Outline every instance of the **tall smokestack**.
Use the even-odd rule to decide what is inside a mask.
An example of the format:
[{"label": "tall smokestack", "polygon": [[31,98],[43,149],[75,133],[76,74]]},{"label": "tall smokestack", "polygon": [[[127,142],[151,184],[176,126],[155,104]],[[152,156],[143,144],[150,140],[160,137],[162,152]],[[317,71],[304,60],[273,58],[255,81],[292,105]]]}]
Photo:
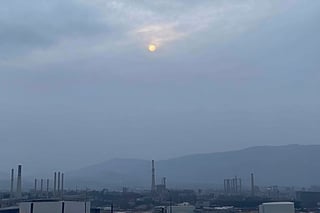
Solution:
[{"label": "tall smokestack", "polygon": [[37,191],[37,179],[35,177],[34,184],[34,190],[36,194]]},{"label": "tall smokestack", "polygon": [[64,189],[64,173],[62,173],[61,176],[61,197],[63,197]]},{"label": "tall smokestack", "polygon": [[227,179],[227,192],[230,193],[230,179]]},{"label": "tall smokestack", "polygon": [[165,189],[166,189],[166,177],[163,177],[162,182],[164,183],[162,183]]},{"label": "tall smokestack", "polygon": [[46,195],[48,199],[49,196],[49,179],[47,179],[46,184]]},{"label": "tall smokestack", "polygon": [[254,197],[255,195],[255,188],[254,179],[254,175],[255,174],[251,173],[251,196]]},{"label": "tall smokestack", "polygon": [[10,193],[10,198],[13,198],[14,196],[14,169],[11,169],[11,178]]},{"label": "tall smokestack", "polygon": [[155,178],[155,162],[156,161],[152,160],[152,178],[151,191],[154,192],[156,191]]},{"label": "tall smokestack", "polygon": [[56,195],[57,185],[57,174],[58,173],[54,172],[54,184],[53,195],[55,196]]},{"label": "tall smokestack", "polygon": [[40,190],[41,194],[43,194],[43,191],[44,181],[45,180],[41,179]]},{"label": "tall smokestack", "polygon": [[20,198],[21,198],[22,194],[22,165],[18,165],[18,170],[17,185],[17,197]]},{"label": "tall smokestack", "polygon": [[58,184],[57,193],[60,197],[60,184],[61,178],[60,180],[61,175],[59,171],[58,174]]},{"label": "tall smokestack", "polygon": [[235,191],[235,180],[233,177],[231,180],[231,192],[234,193]]}]

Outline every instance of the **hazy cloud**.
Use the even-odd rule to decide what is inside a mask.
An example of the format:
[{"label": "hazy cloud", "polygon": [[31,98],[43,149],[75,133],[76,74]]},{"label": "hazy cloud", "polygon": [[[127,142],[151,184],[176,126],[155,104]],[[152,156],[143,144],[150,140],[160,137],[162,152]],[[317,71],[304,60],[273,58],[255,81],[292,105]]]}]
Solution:
[{"label": "hazy cloud", "polygon": [[143,48],[149,43],[154,43],[160,46],[193,36],[207,34],[200,39],[217,41],[232,37],[251,28],[264,19],[291,7],[295,1],[266,1],[258,2],[250,0],[238,1],[166,1],[131,1],[125,0],[115,1],[95,0],[91,1],[75,0],[66,2],[58,0],[48,1],[43,0],[30,2],[6,1],[1,9],[0,21],[1,27],[0,32],[2,51],[0,63],[14,65],[41,63],[51,63],[55,61],[72,60],[98,54],[109,54],[113,51],[129,49],[136,43]]},{"label": "hazy cloud", "polygon": [[[198,152],[209,152],[234,149],[255,145],[299,143],[317,143],[320,139],[319,65],[320,35],[319,18],[320,2],[316,0],[267,0],[263,1],[247,0],[136,0],[33,0],[29,1],[3,0],[0,7],[0,140],[6,149],[1,149],[0,155],[9,160],[0,162],[1,168],[8,169],[15,163],[23,162],[37,171],[46,165],[48,169],[57,168],[69,169],[115,157],[164,158]],[[159,44],[158,52],[150,54],[145,48],[151,42]]]}]

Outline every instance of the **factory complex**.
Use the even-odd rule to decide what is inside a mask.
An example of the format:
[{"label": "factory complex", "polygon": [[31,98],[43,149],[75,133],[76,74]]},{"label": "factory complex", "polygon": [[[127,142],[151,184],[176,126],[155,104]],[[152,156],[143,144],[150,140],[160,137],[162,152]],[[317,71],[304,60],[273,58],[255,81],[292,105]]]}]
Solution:
[{"label": "factory complex", "polygon": [[249,174],[250,184],[244,185],[241,177],[233,177],[222,180],[223,184],[221,189],[212,190],[206,189],[176,189],[167,187],[167,177],[162,177],[160,183],[157,185],[156,176],[156,168],[155,161],[151,160],[151,185],[149,189],[132,189],[125,187],[119,191],[110,191],[107,189],[96,190],[88,189],[84,190],[70,189],[65,189],[65,175],[62,171],[54,172],[52,178],[42,179],[34,178],[34,188],[28,191],[23,190],[23,185],[22,165],[18,165],[16,177],[14,168],[11,170],[10,183],[10,191],[1,193],[0,209],[0,213],[114,213],[119,212],[182,213],[233,213],[237,212],[248,213],[279,213],[320,212],[320,192],[316,190],[296,190],[274,186],[268,187],[256,186],[254,173]]}]

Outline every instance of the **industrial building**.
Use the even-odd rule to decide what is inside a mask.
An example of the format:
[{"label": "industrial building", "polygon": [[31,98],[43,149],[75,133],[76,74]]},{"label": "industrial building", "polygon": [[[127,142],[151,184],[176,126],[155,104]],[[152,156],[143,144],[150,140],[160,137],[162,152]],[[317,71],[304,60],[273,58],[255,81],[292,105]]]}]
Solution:
[{"label": "industrial building", "polygon": [[194,213],[195,210],[195,206],[191,205],[188,203],[181,203],[181,204],[170,206],[158,206],[154,208],[154,212],[157,213],[157,212],[160,213]]},{"label": "industrial building", "polygon": [[300,204],[301,207],[306,208],[315,208],[319,207],[320,201],[320,192],[302,191],[297,191],[296,194],[296,199]]},{"label": "industrial building", "polygon": [[236,177],[229,179],[224,179],[224,191],[226,194],[235,193],[241,193],[242,189],[242,179],[237,177],[236,175]]},{"label": "industrial building", "polygon": [[271,202],[269,203],[264,203],[260,205],[259,206],[259,213],[293,213],[295,212],[294,203],[290,202]]},{"label": "industrial building", "polygon": [[46,201],[26,202],[24,202],[19,204],[19,213],[90,213],[90,202],[67,201],[51,201]]},{"label": "industrial building", "polygon": [[91,213],[109,213],[113,212],[113,211],[111,207],[100,207],[96,208],[93,208],[91,209]]},{"label": "industrial building", "polygon": [[195,209],[195,206],[191,205],[188,203],[181,203],[183,204],[176,205],[171,207],[170,213],[193,213]]},{"label": "industrial building", "polygon": [[0,213],[19,213],[19,208],[17,207],[9,207],[5,208],[0,208]]},{"label": "industrial building", "polygon": [[155,170],[156,172],[155,166],[155,162],[156,161],[152,160],[152,165],[151,172],[152,170],[151,185],[151,191],[153,194],[154,195],[158,193],[165,193],[167,189],[166,182],[166,177],[164,177],[163,176],[162,181],[161,183],[156,185],[156,177]]},{"label": "industrial building", "polygon": [[[122,191],[110,191],[104,188],[102,191],[92,190],[64,190],[64,173],[59,171],[53,172],[53,178],[35,177],[34,182],[34,187],[30,191],[22,190],[22,167],[20,164],[16,170],[12,169],[11,172],[9,190],[3,193],[0,205],[0,213],[74,213],[95,213],[122,212],[126,211],[135,212],[188,213],[220,213],[245,212],[255,212],[266,213],[294,213],[294,203],[274,201],[295,201],[297,210],[308,211],[317,211],[317,207],[320,202],[320,192],[301,191],[296,193],[296,201],[294,196],[295,190],[282,192],[287,193],[280,197],[281,188],[274,186],[263,188],[259,188],[255,183],[254,175],[252,172],[244,186],[241,178],[237,176],[232,177],[224,180],[224,189],[202,191],[202,189],[167,189],[167,179],[164,177],[157,181],[155,160],[151,160],[151,188],[148,190],[140,189],[130,190],[124,186]],[[92,203],[84,202],[89,199]]]}]

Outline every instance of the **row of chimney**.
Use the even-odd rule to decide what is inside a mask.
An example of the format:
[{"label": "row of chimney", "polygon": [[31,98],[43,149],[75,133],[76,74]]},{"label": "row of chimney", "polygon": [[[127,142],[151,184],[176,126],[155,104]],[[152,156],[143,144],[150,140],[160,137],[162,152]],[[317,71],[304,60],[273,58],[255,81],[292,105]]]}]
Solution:
[{"label": "row of chimney", "polygon": [[157,185],[156,184],[156,177],[155,170],[156,172],[155,166],[155,162],[153,159],[151,162],[151,168],[152,166],[151,170],[152,174],[151,185],[151,192],[154,193],[157,191],[157,187],[161,187],[162,189],[166,189],[166,177],[163,177],[162,180],[161,184]]},{"label": "row of chimney", "polygon": [[[15,170],[11,169],[10,191],[10,198],[18,198],[18,199],[22,197],[22,165],[18,165],[17,183],[16,187],[16,191],[14,191]],[[54,181],[53,196],[63,196],[64,188],[64,173],[60,172],[54,172]],[[43,193],[44,191],[44,183],[45,179],[41,179],[40,182],[40,192]],[[46,178],[46,189],[47,195],[49,194],[49,190],[50,180]],[[34,191],[37,192],[38,179],[35,179],[34,186]]]},{"label": "row of chimney", "polygon": [[54,173],[54,188],[53,190],[54,196],[63,196],[64,188],[64,173],[58,172],[59,173],[55,172]]},{"label": "row of chimney", "polygon": [[[54,172],[53,183],[54,184],[53,189],[53,196],[57,197],[61,197],[63,196],[64,188],[64,173],[60,172]],[[40,193],[43,194],[44,192],[44,186],[46,180],[46,191],[47,197],[49,194],[50,179],[40,179]],[[39,192],[38,187],[38,180],[37,177],[34,181],[34,192],[37,193]]]},{"label": "row of chimney", "polygon": [[[242,187],[242,182],[241,178],[235,177],[236,178],[228,179],[224,179],[224,192],[227,193],[241,193]],[[251,173],[250,177],[251,191],[251,196],[254,197],[255,195],[255,186],[254,173]]]},{"label": "row of chimney", "polygon": [[12,198],[16,195],[17,198],[21,198],[22,194],[22,165],[18,165],[18,171],[17,180],[17,184],[16,193],[14,193],[14,169],[11,169],[11,180],[10,193],[10,197]]}]

